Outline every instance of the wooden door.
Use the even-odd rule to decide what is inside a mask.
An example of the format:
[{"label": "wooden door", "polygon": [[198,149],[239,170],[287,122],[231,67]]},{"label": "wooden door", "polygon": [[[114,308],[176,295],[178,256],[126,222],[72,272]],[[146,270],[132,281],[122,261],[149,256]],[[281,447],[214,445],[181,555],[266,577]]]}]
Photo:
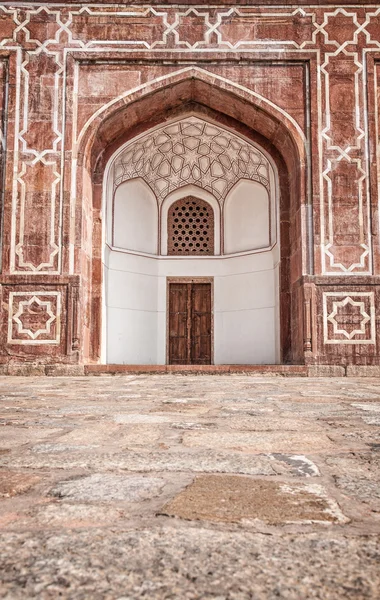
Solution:
[{"label": "wooden door", "polygon": [[169,283],[169,312],[168,316],[169,324],[169,364],[211,364],[211,283]]}]

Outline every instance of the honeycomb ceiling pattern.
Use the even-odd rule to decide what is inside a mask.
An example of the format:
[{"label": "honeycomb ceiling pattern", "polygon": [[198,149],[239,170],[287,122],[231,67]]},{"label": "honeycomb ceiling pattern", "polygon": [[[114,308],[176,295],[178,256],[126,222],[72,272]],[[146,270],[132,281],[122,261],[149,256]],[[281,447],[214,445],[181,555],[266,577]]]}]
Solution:
[{"label": "honeycomb ceiling pattern", "polygon": [[162,127],[137,140],[126,148],[116,161],[114,167],[114,187],[127,180],[140,177],[149,185],[160,202],[173,191],[187,184],[194,184],[212,193],[219,201],[223,202],[227,194],[238,181],[243,178],[260,182],[269,190],[269,163],[263,154],[253,146],[228,131],[195,117],[188,118]]}]

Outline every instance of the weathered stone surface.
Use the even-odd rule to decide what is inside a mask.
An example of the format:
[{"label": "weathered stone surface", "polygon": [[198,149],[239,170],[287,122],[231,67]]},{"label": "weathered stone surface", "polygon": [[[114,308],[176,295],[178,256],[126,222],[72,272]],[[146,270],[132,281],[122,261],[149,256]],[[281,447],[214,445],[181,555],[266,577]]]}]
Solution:
[{"label": "weathered stone surface", "polygon": [[364,417],[366,416],[362,417],[362,418],[364,422],[370,425],[380,425],[380,416],[372,417]]},{"label": "weathered stone surface", "polygon": [[50,491],[51,495],[61,498],[69,499],[77,501],[104,501],[123,500],[131,502],[136,502],[150,498],[159,494],[163,487],[165,482],[160,478],[129,475],[128,476],[103,474],[95,474],[87,477],[83,477],[62,482],[58,484]]},{"label": "weathered stone surface", "polygon": [[164,403],[151,411],[152,413],[157,412],[170,413],[177,414],[175,413],[195,414],[199,415],[202,414],[206,414],[210,409],[206,406],[201,404],[182,402],[172,402],[168,403]]},{"label": "weathered stone surface", "polygon": [[256,453],[266,452],[285,453],[312,453],[320,451],[327,451],[333,449],[334,445],[328,437],[322,433],[286,432],[280,432],[276,431],[266,432],[237,433],[205,432],[197,432],[184,433],[184,444],[189,447],[203,447],[211,445],[215,447],[226,449],[226,448]]},{"label": "weathered stone surface", "polygon": [[315,420],[299,419],[285,417],[281,419],[268,416],[265,418],[255,415],[246,415],[244,419],[243,418],[231,420],[228,423],[228,428],[235,430],[256,432],[261,431],[277,431],[280,429],[284,431],[299,432],[311,431],[314,432],[323,432],[323,426],[317,423]]},{"label": "weathered stone surface", "polygon": [[129,423],[138,424],[152,424],[167,423],[173,421],[170,417],[155,415],[145,414],[147,415],[135,414],[129,414],[124,415],[115,415],[114,420],[118,423],[122,423],[131,424]]},{"label": "weathered stone surface", "polygon": [[347,474],[361,476],[374,479],[380,479],[380,453],[369,449],[367,452],[349,452],[345,454],[338,454],[334,456],[326,457],[326,464],[333,467],[335,472],[338,474]]},{"label": "weathered stone surface", "polygon": [[206,520],[218,522],[238,522],[257,519],[273,524],[282,524],[298,522],[333,522],[344,523],[349,521],[342,513],[337,503],[326,495],[326,491],[319,485],[303,485],[287,484],[270,481],[255,480],[245,477],[204,475],[196,478],[194,483],[163,507],[160,512],[165,515],[178,517],[190,520]]},{"label": "weathered stone surface", "polygon": [[181,597],[187,600],[206,599],[224,600],[235,599],[250,600],[254,591],[254,599],[263,600],[276,597],[297,600],[301,597],[322,600],[373,600],[377,599],[380,580],[378,565],[379,557],[379,536],[355,536],[351,538],[327,533],[324,528],[318,533],[298,535],[265,535],[239,531],[219,531],[207,528],[177,528],[168,526],[136,531],[108,531],[92,529],[66,533],[14,533],[5,533],[2,537],[3,550],[0,556],[3,596],[17,600],[27,598],[78,600],[86,598],[141,598],[145,596],[152,600]]},{"label": "weathered stone surface", "polygon": [[359,501],[369,504],[371,509],[380,513],[380,478],[377,480],[372,480],[367,478],[350,475],[344,475],[336,477],[336,486],[341,489],[348,495]]},{"label": "weathered stone surface", "polygon": [[[153,427],[148,424],[132,424],[128,422],[126,425],[116,425],[110,422],[100,424],[94,424],[90,427],[78,427],[74,430],[60,437],[59,441],[64,444],[88,444],[92,446],[103,447],[113,446],[122,444],[126,447],[145,445],[147,443],[154,445],[160,437],[160,429],[157,423],[157,427]],[[144,420],[144,414],[140,417]]]},{"label": "weathered stone surface", "polygon": [[95,448],[99,448],[99,444],[90,444],[76,445],[72,444],[52,443],[47,443],[43,444],[38,444],[32,447],[31,450],[34,453],[50,454],[51,453],[60,453],[75,452],[80,451],[91,450]]},{"label": "weathered stone surface", "polygon": [[77,450],[66,452],[57,452],[54,447],[50,454],[42,452],[35,455],[30,454],[19,457],[0,456],[0,464],[16,466],[20,468],[45,469],[81,469],[112,470],[119,469],[144,472],[155,471],[164,471],[175,472],[179,471],[240,473],[254,475],[269,475],[286,474],[300,476],[299,464],[291,464],[282,458],[277,458],[272,455],[249,455],[236,452],[217,452],[213,450],[201,450],[189,453],[183,450],[179,452],[163,451],[158,452],[152,451],[137,452],[133,451],[125,451],[121,453],[108,454],[98,453],[83,453],[78,454]]},{"label": "weathered stone surface", "polygon": [[7,424],[6,426],[1,428],[1,433],[0,444],[3,449],[9,448],[9,449],[35,442],[40,439],[45,439],[61,432],[61,430],[57,428],[41,428],[36,427],[32,428],[20,427],[15,427]]},{"label": "weathered stone surface", "polygon": [[347,376],[352,377],[380,377],[380,365],[372,366],[368,366],[348,365],[346,372]]},{"label": "weathered stone surface", "polygon": [[310,477],[317,476],[321,475],[319,469],[313,461],[306,457],[302,455],[287,455],[275,453],[272,456],[275,460],[283,462],[292,467],[292,472],[297,473],[301,476]]},{"label": "weathered stone surface", "polygon": [[345,368],[341,366],[337,365],[309,365],[308,368],[308,375],[311,377],[341,377],[345,376]]},{"label": "weathered stone surface", "polygon": [[376,413],[374,414],[380,413],[380,403],[372,402],[368,402],[370,403],[357,403],[353,404],[354,407],[367,412]]},{"label": "weathered stone surface", "polygon": [[10,497],[25,493],[42,479],[39,476],[25,473],[8,470],[0,470],[0,497]]},{"label": "weathered stone surface", "polygon": [[58,504],[49,504],[40,510],[37,516],[38,521],[42,526],[71,528],[74,527],[92,527],[102,525],[111,525],[125,517],[125,511],[119,508],[111,507],[110,506],[104,507],[98,505],[78,504],[69,504],[61,502]]}]

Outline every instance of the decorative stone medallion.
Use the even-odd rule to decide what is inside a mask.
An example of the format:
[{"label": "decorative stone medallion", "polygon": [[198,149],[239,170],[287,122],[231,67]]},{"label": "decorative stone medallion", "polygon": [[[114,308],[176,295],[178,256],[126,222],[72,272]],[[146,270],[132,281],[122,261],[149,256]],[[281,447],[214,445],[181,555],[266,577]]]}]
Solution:
[{"label": "decorative stone medallion", "polygon": [[323,292],[323,312],[324,344],[375,344],[375,313],[374,292]]},{"label": "decorative stone medallion", "polygon": [[10,292],[9,297],[8,338],[8,343],[17,344],[58,344],[60,339],[61,299],[61,293],[57,291],[37,291],[35,292]]}]

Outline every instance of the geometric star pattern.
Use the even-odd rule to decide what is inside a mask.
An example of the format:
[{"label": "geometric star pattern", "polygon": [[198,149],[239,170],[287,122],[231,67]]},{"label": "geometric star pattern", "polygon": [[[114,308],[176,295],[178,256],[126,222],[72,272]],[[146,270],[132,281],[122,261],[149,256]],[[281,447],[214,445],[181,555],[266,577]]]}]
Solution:
[{"label": "geometric star pattern", "polygon": [[213,194],[219,201],[223,202],[227,194],[238,181],[243,178],[260,182],[269,190],[269,163],[265,156],[256,148],[230,132],[196,117],[189,117],[157,129],[128,146],[115,162],[114,169],[114,186],[133,178],[140,177],[151,187],[160,203],[173,191],[187,184],[195,184]]},{"label": "geometric star pattern", "polygon": [[376,339],[375,308],[374,293],[365,291],[359,292],[323,292],[323,318],[324,344],[374,344]]},{"label": "geometric star pattern", "polygon": [[60,344],[61,316],[61,291],[55,291],[37,290],[34,292],[9,292],[8,338],[8,343],[15,344]]},{"label": "geometric star pattern", "polygon": [[[333,330],[335,335],[338,334],[344,335],[347,339],[351,339],[356,335],[366,335],[365,325],[370,321],[370,317],[366,311],[365,313],[365,304],[361,301],[354,301],[351,297],[347,297],[343,300],[333,302],[333,310],[327,318],[333,325]],[[344,309],[348,304],[352,308],[348,314],[348,316]],[[347,317],[349,318],[350,322],[347,322]],[[343,323],[345,328],[342,328]]]},{"label": "geometric star pattern", "polygon": [[13,321],[17,324],[17,330],[19,334],[25,334],[34,340],[43,334],[50,334],[52,322],[56,320],[56,316],[51,309],[51,301],[43,301],[33,295],[29,300],[20,301],[17,312],[13,317]]}]

